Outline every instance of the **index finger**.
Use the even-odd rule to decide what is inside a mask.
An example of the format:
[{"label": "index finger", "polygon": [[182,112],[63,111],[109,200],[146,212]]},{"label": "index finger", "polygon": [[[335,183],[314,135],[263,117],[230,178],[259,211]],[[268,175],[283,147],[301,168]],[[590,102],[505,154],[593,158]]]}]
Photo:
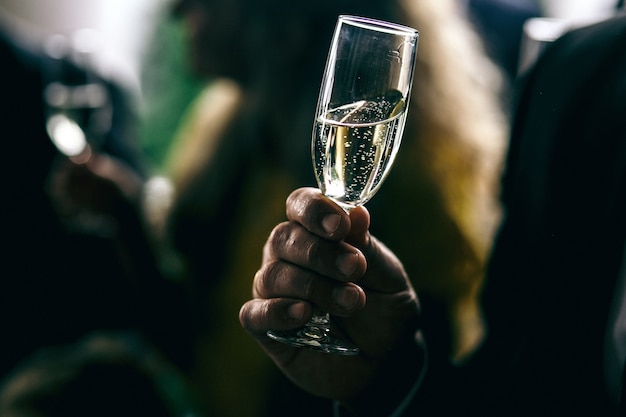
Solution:
[{"label": "index finger", "polygon": [[298,222],[311,232],[323,238],[334,241],[339,241],[344,239],[350,231],[351,227],[350,217],[342,208],[327,197],[322,194],[319,189],[308,187],[304,187],[296,190],[290,194],[287,200],[286,213],[289,220]]}]

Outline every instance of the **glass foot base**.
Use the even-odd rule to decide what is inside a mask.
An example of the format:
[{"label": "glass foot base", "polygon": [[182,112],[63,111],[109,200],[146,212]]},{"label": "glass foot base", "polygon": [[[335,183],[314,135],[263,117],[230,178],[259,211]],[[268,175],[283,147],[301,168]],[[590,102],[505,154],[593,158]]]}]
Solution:
[{"label": "glass foot base", "polygon": [[317,351],[325,353],[331,353],[343,355],[359,355],[359,348],[351,344],[328,335],[326,335],[320,338],[307,335],[302,329],[288,331],[280,331],[268,330],[267,335],[272,339],[296,347],[305,347]]}]

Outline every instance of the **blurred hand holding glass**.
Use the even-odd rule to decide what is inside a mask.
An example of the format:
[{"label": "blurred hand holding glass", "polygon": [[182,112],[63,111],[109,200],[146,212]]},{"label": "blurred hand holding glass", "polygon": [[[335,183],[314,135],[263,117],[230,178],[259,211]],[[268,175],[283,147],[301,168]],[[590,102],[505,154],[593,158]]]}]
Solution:
[{"label": "blurred hand holding glass", "polygon": [[96,74],[93,67],[94,51],[97,44],[96,35],[93,31],[87,29],[78,31],[70,37],[58,34],[50,36],[45,43],[45,58],[43,67],[44,85],[43,95],[46,113],[46,128],[51,139],[60,152],[78,162],[87,160],[92,149],[100,147],[112,123],[112,105],[106,85]]}]

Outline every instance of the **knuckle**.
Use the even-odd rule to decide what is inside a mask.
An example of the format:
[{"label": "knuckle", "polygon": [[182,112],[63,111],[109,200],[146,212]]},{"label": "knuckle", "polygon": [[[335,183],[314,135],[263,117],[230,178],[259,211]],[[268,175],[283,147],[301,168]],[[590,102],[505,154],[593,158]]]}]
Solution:
[{"label": "knuckle", "polygon": [[304,245],[303,250],[303,254],[307,260],[315,260],[319,254],[320,252],[320,243],[318,240],[314,239],[315,240],[311,240]]},{"label": "knuckle", "polygon": [[283,222],[276,226],[272,231],[268,239],[268,243],[275,253],[280,251],[279,249],[283,247],[287,247],[287,248],[295,246],[296,242],[297,227],[291,222]]},{"label": "knuckle", "polygon": [[303,192],[300,188],[289,195],[287,199],[288,214],[290,218],[301,218],[305,214],[307,205],[305,201],[301,198],[300,198]]},{"label": "knuckle", "polygon": [[262,292],[261,290],[263,286],[263,268],[260,268],[255,274],[253,279],[252,292],[253,298],[262,298]]},{"label": "knuckle", "polygon": [[243,328],[250,330],[252,327],[251,311],[252,309],[251,302],[246,302],[248,303],[243,304],[239,312],[239,320]]},{"label": "knuckle", "polygon": [[313,201],[318,198],[318,196],[315,189],[306,187],[305,187],[294,190],[288,197],[287,202],[288,212],[290,213],[298,218],[303,218],[306,214]]},{"label": "knuckle", "polygon": [[[299,270],[288,263],[280,261],[266,263],[255,275],[255,294],[257,298],[273,298],[293,295],[294,291],[299,294],[304,292],[304,296],[310,295],[311,280],[308,274],[296,273]],[[297,288],[303,288],[299,292]]]},{"label": "knuckle", "polygon": [[274,251],[279,257],[284,256],[291,258],[295,256],[299,259],[313,259],[309,256],[317,253],[317,245],[314,239],[307,239],[308,233],[301,227],[299,227],[293,223],[286,222],[275,227],[271,234],[270,239]]},{"label": "knuckle", "polygon": [[306,277],[302,279],[302,287],[303,297],[306,299],[311,299],[314,292],[315,287],[314,283],[316,282],[309,276]]},{"label": "knuckle", "polygon": [[255,274],[254,281],[255,296],[259,298],[266,298],[271,291],[272,288],[274,287],[276,272],[279,268],[278,266],[279,262],[275,261],[267,263]]},{"label": "knuckle", "polygon": [[239,320],[243,328],[250,333],[254,334],[257,333],[264,333],[270,312],[269,304],[268,300],[250,300],[241,307],[239,313]]}]

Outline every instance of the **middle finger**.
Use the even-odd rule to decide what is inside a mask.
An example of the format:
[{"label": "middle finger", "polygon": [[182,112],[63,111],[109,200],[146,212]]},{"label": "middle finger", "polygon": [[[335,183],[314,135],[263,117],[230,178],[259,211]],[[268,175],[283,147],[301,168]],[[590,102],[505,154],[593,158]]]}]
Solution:
[{"label": "middle finger", "polygon": [[293,222],[287,222],[277,226],[273,231],[268,241],[269,252],[273,258],[278,258],[329,278],[345,282],[357,280],[364,274],[367,268],[366,260],[362,252],[357,248],[342,241],[338,242],[326,240],[312,233],[297,223]]},{"label": "middle finger", "polygon": [[360,287],[352,283],[343,283],[323,276],[312,271],[287,262],[278,260],[264,264],[254,277],[253,289],[254,297],[263,299],[280,298],[300,299],[308,301],[333,314],[342,315],[348,315],[364,306],[365,302],[365,293]]}]

